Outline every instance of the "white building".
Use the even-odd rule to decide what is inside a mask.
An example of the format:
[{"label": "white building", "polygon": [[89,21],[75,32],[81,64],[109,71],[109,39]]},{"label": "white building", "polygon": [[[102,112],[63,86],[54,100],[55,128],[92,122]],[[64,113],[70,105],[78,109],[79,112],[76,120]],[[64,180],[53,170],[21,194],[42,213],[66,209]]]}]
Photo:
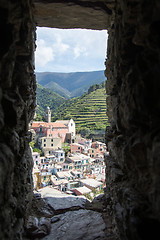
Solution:
[{"label": "white building", "polygon": [[71,120],[57,120],[56,122],[65,124],[68,128],[69,132],[70,134],[71,132],[71,136],[74,137],[75,135],[75,123],[73,119],[69,119]]},{"label": "white building", "polygon": [[75,170],[79,170],[77,169],[84,171],[88,169],[89,167],[90,161],[90,157],[86,156],[87,155],[76,153],[78,154],[74,154],[66,159],[70,160],[69,161],[73,162]]},{"label": "white building", "polygon": [[53,153],[56,157],[57,159],[57,163],[60,162],[64,162],[65,160],[65,152],[62,150],[54,150]]}]

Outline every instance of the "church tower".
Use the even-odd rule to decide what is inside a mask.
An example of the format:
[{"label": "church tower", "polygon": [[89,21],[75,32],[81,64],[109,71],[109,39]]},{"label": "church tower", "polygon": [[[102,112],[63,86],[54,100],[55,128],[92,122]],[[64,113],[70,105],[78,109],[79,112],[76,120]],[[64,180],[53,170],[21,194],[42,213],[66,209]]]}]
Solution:
[{"label": "church tower", "polygon": [[49,122],[47,123],[51,122],[51,111],[49,107],[47,107],[46,112],[46,116],[45,114],[46,120],[46,122]]}]

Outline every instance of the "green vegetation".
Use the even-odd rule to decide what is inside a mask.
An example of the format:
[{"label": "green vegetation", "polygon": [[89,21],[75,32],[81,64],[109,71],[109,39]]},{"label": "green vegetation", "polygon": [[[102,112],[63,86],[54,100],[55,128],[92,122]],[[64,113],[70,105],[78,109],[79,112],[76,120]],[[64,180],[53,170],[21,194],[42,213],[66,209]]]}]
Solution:
[{"label": "green vegetation", "polygon": [[36,119],[34,120],[39,121],[40,121],[44,120],[45,114],[45,112],[48,105],[51,108],[51,112],[52,111],[61,104],[65,101],[65,99],[56,93],[49,89],[47,89],[38,84],[37,85],[37,98]]},{"label": "green vegetation", "polygon": [[[37,89],[37,106],[36,111],[37,115],[35,120],[40,121],[44,120],[45,112],[48,105],[51,109],[52,115],[52,121],[61,120],[73,119],[76,124],[76,129],[77,133],[80,133],[83,137],[90,138],[94,140],[104,141],[104,134],[106,126],[109,125],[107,116],[106,115],[106,99],[107,95],[106,95],[104,87],[105,83],[103,82],[100,84],[95,84],[89,87],[88,92],[86,92],[81,96],[66,100],[64,98],[48,89],[45,88],[38,84]],[[66,151],[67,153],[67,148]]]},{"label": "green vegetation", "polygon": [[[63,119],[67,119],[71,118],[75,121],[77,133],[79,133],[83,136],[90,138],[94,138],[95,140],[104,140],[104,133],[105,129],[108,124],[108,119],[106,115],[106,95],[104,87],[104,83],[100,84],[96,84],[92,86],[88,89],[88,93],[84,93],[81,97],[74,98],[66,101],[57,108],[54,111],[52,115],[53,116],[52,121]],[[96,138],[97,135],[97,139]]]},{"label": "green vegetation", "polygon": [[65,153],[65,157],[67,157],[68,153],[72,152],[71,151],[71,147],[70,144],[66,143],[62,143],[62,149],[63,149]]},{"label": "green vegetation", "polygon": [[38,141],[34,141],[34,140],[29,143],[29,144],[33,150],[33,152],[37,152],[41,155],[39,156],[43,156],[43,153],[39,147],[38,143],[36,142]]},{"label": "green vegetation", "polygon": [[34,147],[33,152],[37,152],[41,155],[39,156],[42,156],[42,152],[39,148],[35,148]]}]

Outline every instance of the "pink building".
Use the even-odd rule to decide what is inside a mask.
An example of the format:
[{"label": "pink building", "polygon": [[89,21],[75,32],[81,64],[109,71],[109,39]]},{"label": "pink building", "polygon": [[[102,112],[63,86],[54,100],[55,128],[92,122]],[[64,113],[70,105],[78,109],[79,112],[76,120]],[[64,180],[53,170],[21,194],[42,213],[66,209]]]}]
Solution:
[{"label": "pink building", "polygon": [[106,145],[104,143],[96,141],[97,142],[93,142],[92,144],[92,148],[96,149],[97,153],[101,153],[104,154],[106,150]]},{"label": "pink building", "polygon": [[58,138],[56,137],[62,138],[62,142],[64,142],[66,137],[66,135],[69,131],[68,125],[67,127],[64,123],[54,122],[48,122],[50,123],[44,122],[33,122],[32,125],[31,129],[33,129],[35,131],[36,135],[48,137]]},{"label": "pink building", "polygon": [[71,153],[82,153],[83,149],[84,151],[84,146],[80,145],[82,144],[72,143],[71,146]]}]

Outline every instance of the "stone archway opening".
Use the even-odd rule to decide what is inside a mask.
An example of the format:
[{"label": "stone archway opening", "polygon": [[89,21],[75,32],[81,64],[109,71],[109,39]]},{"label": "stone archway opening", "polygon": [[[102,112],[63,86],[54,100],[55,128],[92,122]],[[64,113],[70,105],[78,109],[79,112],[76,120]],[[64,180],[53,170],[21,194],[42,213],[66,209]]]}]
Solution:
[{"label": "stone archway opening", "polygon": [[[105,179],[104,152],[106,152],[105,139],[105,128],[107,123],[106,112],[105,79],[104,70],[98,71],[95,68],[103,69],[106,56],[107,40],[106,42],[107,33],[106,31],[84,30],[64,30],[56,29],[52,31],[52,29],[46,29],[40,28],[40,33],[37,37],[38,42],[43,43],[41,47],[37,46],[41,55],[37,57],[37,64],[36,69],[37,73],[38,63],[43,65],[41,68],[43,77],[43,84],[47,83],[47,88],[49,88],[47,77],[51,79],[51,73],[48,75],[42,72],[48,72],[44,65],[46,62],[46,54],[51,53],[51,58],[54,53],[55,60],[52,64],[54,73],[57,71],[54,65],[58,62],[56,58],[60,57],[66,60],[63,63],[59,61],[58,74],[64,74],[62,69],[65,69],[63,65],[69,56],[70,60],[67,69],[72,78],[73,72],[71,74],[69,69],[80,54],[77,56],[77,49],[82,50],[82,57],[85,59],[89,55],[87,59],[89,61],[91,57],[91,63],[84,62],[83,60],[79,60],[78,63],[77,69],[75,68],[78,73],[77,78],[81,71],[78,68],[86,67],[83,71],[89,72],[89,68],[93,69],[91,77],[99,80],[100,85],[94,86],[88,93],[88,88],[83,100],[80,99],[78,104],[82,106],[84,101],[86,102],[84,112],[83,114],[81,109],[77,115],[77,117],[72,109],[69,116],[76,122],[76,132],[78,135],[68,138],[70,150],[72,154],[81,153],[83,157],[86,156],[91,158],[92,164],[88,159],[86,164],[83,162],[82,166],[72,166],[75,170],[82,171],[82,175],[89,176],[104,181]],[[56,120],[69,120],[64,108],[63,110],[63,114],[54,114],[53,107],[49,105],[52,111],[52,123]],[[45,144],[38,145],[45,155],[52,155],[51,153],[53,149],[46,150],[46,141]],[[62,148],[65,149],[67,139],[63,139]],[[42,132],[42,128],[40,134],[40,136],[36,134],[39,140],[36,141],[41,142]],[[89,113],[86,109],[89,105],[88,101],[92,103]],[[95,89],[96,91],[92,98],[88,95],[94,91]],[[52,136],[53,138],[60,136],[53,132]],[[94,65],[94,60],[97,56],[98,60],[95,60],[98,66]],[[39,114],[35,121],[40,121]],[[89,139],[90,140],[85,142],[83,138]],[[33,157],[38,165],[38,160]],[[93,52],[95,48],[97,48],[97,52]],[[37,149],[37,143],[35,149],[33,149],[35,152]],[[37,77],[42,76],[39,72]],[[94,109],[100,108],[98,112]],[[65,52],[69,48],[68,54]],[[80,65],[80,61],[85,63]],[[44,181],[48,183],[46,177]],[[67,37],[63,36],[67,33]],[[104,107],[100,107],[102,103]],[[44,162],[42,167],[45,167]],[[102,64],[99,64],[100,60]],[[58,112],[60,111],[58,106]],[[39,101],[37,103],[39,106]],[[53,141],[51,145],[53,146]],[[47,166],[47,171],[49,171]],[[41,146],[45,145],[45,147]]]}]

